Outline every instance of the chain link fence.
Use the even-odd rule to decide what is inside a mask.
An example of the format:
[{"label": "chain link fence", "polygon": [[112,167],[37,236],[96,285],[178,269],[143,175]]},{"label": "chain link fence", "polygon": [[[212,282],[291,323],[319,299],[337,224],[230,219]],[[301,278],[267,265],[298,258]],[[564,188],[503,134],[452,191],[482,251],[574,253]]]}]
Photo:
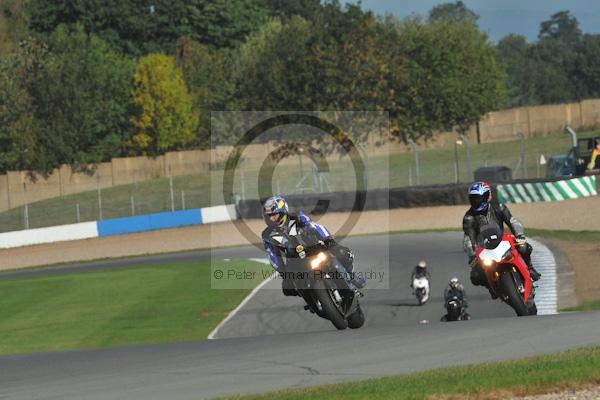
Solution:
[{"label": "chain link fence", "polygon": [[[220,167],[207,173],[156,179],[125,185],[103,188],[80,193],[60,196],[32,203],[0,213],[0,228],[2,232],[50,226],[212,206],[215,193],[220,193],[222,199],[224,170]],[[545,162],[551,155],[567,153],[570,147],[568,135],[558,134],[550,137],[477,145],[460,138],[450,146],[427,150],[416,147],[412,152],[396,154],[379,154],[375,152],[363,155],[367,171],[366,177],[368,188],[390,188],[423,185],[431,185],[474,181],[474,171],[481,167],[505,166],[511,169],[513,178],[540,178],[545,176]],[[330,156],[325,172],[319,172],[308,157],[293,156],[274,169],[271,187],[262,187],[259,181],[260,165],[242,165],[235,172],[233,185],[235,198],[223,200],[230,203],[238,199],[260,198],[260,193],[294,194],[330,192],[355,190],[356,180],[351,162],[347,157],[338,159]]]}]

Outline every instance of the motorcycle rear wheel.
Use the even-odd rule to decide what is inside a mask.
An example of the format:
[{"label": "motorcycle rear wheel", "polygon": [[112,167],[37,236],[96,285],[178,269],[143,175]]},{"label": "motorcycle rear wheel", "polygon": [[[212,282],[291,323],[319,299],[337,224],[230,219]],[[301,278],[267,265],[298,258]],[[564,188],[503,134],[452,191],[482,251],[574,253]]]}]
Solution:
[{"label": "motorcycle rear wheel", "polygon": [[344,317],[340,312],[335,304],[331,294],[331,290],[327,288],[324,281],[318,280],[314,284],[315,296],[319,301],[321,305],[323,312],[324,316],[331,321],[334,326],[339,330],[343,330],[348,327],[348,323]]},{"label": "motorcycle rear wheel", "polygon": [[511,272],[506,271],[501,274],[499,281],[499,285],[501,290],[508,298],[508,303],[515,311],[518,316],[525,316],[529,315],[529,310],[527,306],[523,300],[518,290],[514,280]]}]

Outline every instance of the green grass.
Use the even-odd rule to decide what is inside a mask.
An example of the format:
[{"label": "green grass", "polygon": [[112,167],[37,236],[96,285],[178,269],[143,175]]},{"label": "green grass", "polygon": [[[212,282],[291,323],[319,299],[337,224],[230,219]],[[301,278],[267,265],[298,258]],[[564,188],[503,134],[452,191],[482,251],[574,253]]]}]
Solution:
[{"label": "green grass", "polygon": [[134,344],[173,342],[204,339],[231,310],[236,307],[255,285],[262,281],[262,271],[270,271],[270,267],[249,261],[232,261],[222,264],[229,269],[238,270],[245,269],[259,271],[257,279],[244,282],[246,289],[217,290],[211,288],[211,267],[209,262],[192,262],[66,274],[42,277],[0,279],[0,354],[120,346]]},{"label": "green grass", "polygon": [[596,300],[594,301],[590,301],[577,306],[565,309],[564,311],[593,311],[600,310],[600,300]]},{"label": "green grass", "polygon": [[600,241],[600,231],[579,231],[557,230],[546,230],[531,228],[526,228],[526,232],[527,236],[536,236],[559,239],[566,240],[579,241],[592,242],[596,242]]},{"label": "green grass", "polygon": [[[162,178],[149,181],[101,189],[102,219],[152,213],[171,210],[170,179]],[[29,223],[30,228],[97,220],[101,217],[97,190],[35,202],[28,205]],[[204,207],[232,201],[223,197],[223,171],[218,170],[201,174],[173,177],[174,206],[175,210]],[[388,188],[409,186],[410,182],[416,184],[414,155],[410,153],[370,156],[367,163],[369,188]],[[518,166],[520,143],[516,141],[471,145],[471,162],[473,171],[482,166],[506,165],[513,169],[513,176],[518,179],[524,175],[522,169],[514,170]],[[449,183],[454,182],[454,146],[424,150],[419,151],[421,178],[422,185]],[[529,177],[544,176],[543,168],[538,171],[536,167],[540,154],[549,155],[566,153],[570,146],[570,138],[563,133],[557,133],[546,137],[532,138],[526,141],[526,162]],[[291,194],[306,191],[312,184],[309,178],[302,187],[296,187],[302,175],[298,164],[278,166],[274,171],[272,187],[262,187],[267,191]],[[330,172],[326,175],[330,190],[351,191],[355,189],[355,172],[349,158],[329,164]],[[236,193],[244,192],[246,198],[258,198],[258,181],[259,167],[244,168],[244,185],[241,184],[241,170],[236,171],[233,187]],[[24,229],[24,206],[0,213],[0,232]],[[458,147],[459,174],[461,182],[473,180],[467,173],[466,148]],[[306,158],[303,164],[304,175],[310,174]],[[599,133],[590,131],[581,133],[581,137]],[[77,205],[79,205],[79,221],[77,217]],[[412,170],[412,179],[408,176]]]},{"label": "green grass", "polygon": [[460,398],[496,391],[503,392],[505,399],[507,389],[520,393],[539,393],[550,387],[559,387],[563,385],[571,385],[575,386],[587,383],[600,384],[600,347],[589,347],[582,349],[516,361],[482,364],[439,369],[420,373],[330,385],[304,389],[282,391],[249,396],[231,397],[227,399],[278,399],[285,400],[326,399],[330,400],[375,399],[379,400],[392,399],[403,399],[410,400],[425,399],[429,397],[455,395]]}]

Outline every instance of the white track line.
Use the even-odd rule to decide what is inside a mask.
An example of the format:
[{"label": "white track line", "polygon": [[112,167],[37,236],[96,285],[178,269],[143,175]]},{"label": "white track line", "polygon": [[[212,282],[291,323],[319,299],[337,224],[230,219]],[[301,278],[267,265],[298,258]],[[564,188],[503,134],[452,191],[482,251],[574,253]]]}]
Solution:
[{"label": "white track line", "polygon": [[541,279],[535,283],[536,288],[536,302],[538,310],[538,315],[543,315],[556,314],[558,301],[557,294],[557,286],[556,263],[554,256],[550,250],[544,245],[534,240],[529,240],[534,249],[532,256],[532,264],[542,275]]},{"label": "white track line", "polygon": [[[217,327],[210,332],[207,338],[210,339],[215,339],[215,337],[219,331],[229,320],[233,318],[236,314],[246,303],[250,301],[253,296],[265,285],[276,277],[276,274],[272,274],[269,278],[266,279],[254,288],[251,292],[235,309],[230,312],[226,318],[217,325]],[[267,259],[255,258],[250,258],[249,260],[270,265]]]}]

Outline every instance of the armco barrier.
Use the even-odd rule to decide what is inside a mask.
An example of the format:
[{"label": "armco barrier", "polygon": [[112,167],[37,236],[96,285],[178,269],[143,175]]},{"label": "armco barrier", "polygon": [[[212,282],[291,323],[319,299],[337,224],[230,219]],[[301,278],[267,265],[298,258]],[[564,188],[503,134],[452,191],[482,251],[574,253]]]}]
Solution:
[{"label": "armco barrier", "polygon": [[220,222],[237,219],[238,217],[236,211],[235,205],[223,205],[217,206],[204,208],[200,209],[201,211],[201,223],[205,224],[217,222]]},{"label": "armco barrier", "polygon": [[0,248],[8,248],[45,243],[83,239],[98,237],[98,231],[96,221],[73,224],[19,231],[0,233]]},{"label": "armco barrier", "polygon": [[182,211],[168,212],[121,218],[97,221],[98,229],[98,233],[100,237],[162,229],[179,227],[189,225],[197,225],[202,223],[200,208]]},{"label": "armco barrier", "polygon": [[202,224],[228,221],[237,218],[235,205],[222,205],[207,208],[152,214],[131,217],[88,222],[76,224],[0,233],[0,248],[8,248],[47,243],[116,235]]}]

